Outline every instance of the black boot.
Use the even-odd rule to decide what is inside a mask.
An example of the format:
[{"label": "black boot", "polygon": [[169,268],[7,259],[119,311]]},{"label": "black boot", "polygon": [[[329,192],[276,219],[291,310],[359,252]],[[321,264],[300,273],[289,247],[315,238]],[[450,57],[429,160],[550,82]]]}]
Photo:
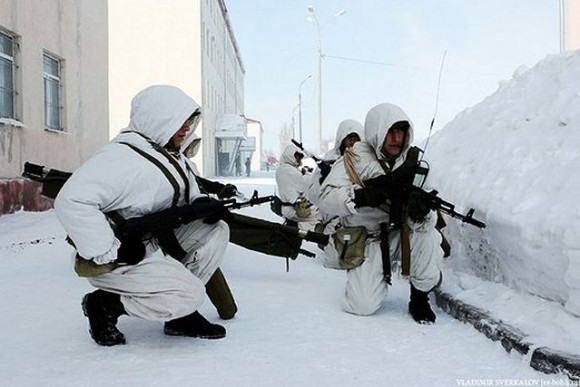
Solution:
[{"label": "black boot", "polygon": [[436,319],[436,316],[430,306],[428,296],[429,292],[424,292],[417,289],[411,284],[411,292],[409,306],[409,312],[417,323],[423,324],[427,324],[434,323]]},{"label": "black boot", "polygon": [[125,337],[116,327],[118,317],[125,313],[124,308],[120,301],[120,295],[104,291],[99,289],[91,293],[86,294],[82,301],[82,307],[84,315],[88,317],[90,328],[89,332],[96,343],[105,346],[112,346],[126,343]]},{"label": "black boot", "polygon": [[164,332],[166,335],[177,336],[184,336],[208,339],[219,339],[226,336],[226,331],[224,327],[220,325],[211,323],[202,316],[199,312],[196,311],[191,314],[180,318],[169,321],[164,324]]}]

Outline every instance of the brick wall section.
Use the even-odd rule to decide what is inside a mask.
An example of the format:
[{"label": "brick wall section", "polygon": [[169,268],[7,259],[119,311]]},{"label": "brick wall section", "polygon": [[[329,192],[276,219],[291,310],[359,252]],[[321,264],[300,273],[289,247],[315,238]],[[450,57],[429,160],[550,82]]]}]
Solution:
[{"label": "brick wall section", "polygon": [[20,178],[18,179],[4,179],[0,180],[0,215],[12,213],[20,210],[31,211],[44,211],[53,208],[53,201],[40,195],[42,184],[28,179]]}]

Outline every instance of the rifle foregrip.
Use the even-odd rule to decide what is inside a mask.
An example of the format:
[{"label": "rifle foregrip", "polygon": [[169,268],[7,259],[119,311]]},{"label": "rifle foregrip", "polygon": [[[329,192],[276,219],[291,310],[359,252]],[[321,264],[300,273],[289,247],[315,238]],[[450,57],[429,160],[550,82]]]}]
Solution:
[{"label": "rifle foregrip", "polygon": [[310,231],[307,231],[305,236],[302,238],[307,241],[326,246],[329,242],[329,235],[324,234]]}]

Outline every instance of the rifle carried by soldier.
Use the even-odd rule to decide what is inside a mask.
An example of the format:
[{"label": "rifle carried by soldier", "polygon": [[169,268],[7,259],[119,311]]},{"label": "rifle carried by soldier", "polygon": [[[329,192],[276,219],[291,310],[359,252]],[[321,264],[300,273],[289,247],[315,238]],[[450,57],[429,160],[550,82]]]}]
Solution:
[{"label": "rifle carried by soldier", "polygon": [[[297,228],[234,213],[229,211],[266,203],[271,203],[275,197],[271,196],[259,197],[256,190],[253,195],[248,201],[238,202],[234,199],[223,201],[203,198],[188,205],[169,208],[158,212],[134,218],[126,219],[114,214],[108,214],[118,237],[125,244],[125,248],[143,250],[144,255],[143,240],[152,237],[156,237],[165,253],[177,259],[183,258],[185,252],[179,244],[173,232],[175,228],[198,219],[204,219],[211,222],[213,218],[225,219],[230,228],[230,242],[252,250],[268,254],[287,258],[296,259],[299,253],[309,256],[315,255],[300,248],[303,240],[324,245],[328,244],[329,237],[324,234],[301,230]],[[55,198],[60,190],[72,173],[46,168],[42,166],[25,162],[23,176],[39,182],[43,183],[41,194],[51,199]]]}]

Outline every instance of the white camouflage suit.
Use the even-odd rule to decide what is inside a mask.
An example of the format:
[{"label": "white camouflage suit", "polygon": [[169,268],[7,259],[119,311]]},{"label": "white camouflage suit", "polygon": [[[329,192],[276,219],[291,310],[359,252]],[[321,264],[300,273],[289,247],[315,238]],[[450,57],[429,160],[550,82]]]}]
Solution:
[{"label": "white camouflage suit", "polygon": [[[116,260],[119,244],[104,213],[115,210],[126,219],[160,211],[171,207],[175,190],[160,168],[122,142],[131,144],[161,162],[179,184],[179,199],[177,205],[185,205],[185,185],[189,186],[189,203],[202,196],[191,170],[190,161],[180,153],[174,155],[187,180],[181,177],[176,168],[144,138],[138,132],[163,147],[194,112],[201,108],[196,102],[180,90],[172,86],[159,85],[149,87],[137,94],[132,102],[130,125],[75,171],[55,200],[56,215],[75,245],[80,256],[102,264]],[[205,284],[220,264],[229,240],[229,228],[225,222],[219,221],[212,225],[196,220],[175,230],[176,237],[187,254],[181,263],[161,252],[154,241],[148,244],[145,258],[139,264],[121,266],[108,273],[89,278],[91,285],[118,295],[128,315],[150,320],[167,321],[188,315],[198,309],[205,297]],[[184,150],[192,138],[197,122],[193,124],[182,146]]]},{"label": "white camouflage suit", "polygon": [[[406,121],[410,124],[402,152],[396,160],[392,170],[397,169],[404,162],[413,137],[412,123],[407,116],[399,107],[389,104],[382,104],[371,109],[367,115],[364,126],[366,142],[357,142],[353,147],[355,169],[363,181],[385,174],[377,159],[385,157],[381,154],[382,145],[389,128],[396,122]],[[345,169],[344,158],[339,158],[321,187],[322,191],[319,203],[320,210],[324,213],[339,215],[342,226],[364,226],[370,234],[379,233],[380,224],[388,219],[388,215],[379,208],[367,207],[355,208],[354,197],[354,190],[362,187],[352,183]],[[362,265],[347,271],[347,283],[341,306],[347,312],[359,315],[370,315],[378,310],[387,294],[387,285],[383,278],[383,270],[379,238],[370,238],[366,239],[364,255],[365,259]],[[431,210],[423,223],[417,224],[409,220],[411,253],[410,281],[418,290],[429,291],[439,284],[441,277],[440,271],[443,253],[440,247],[441,236],[435,228],[436,213]],[[401,255],[399,230],[390,232],[389,237],[391,261],[400,260]]]},{"label": "white camouflage suit", "polygon": [[[311,175],[302,173],[299,168],[300,164],[293,155],[297,152],[303,154],[305,153],[293,144],[288,144],[285,148],[280,159],[280,164],[276,171],[276,181],[278,189],[278,195],[283,202],[294,204],[301,198],[305,198],[311,182]],[[282,205],[282,214],[285,219],[297,222],[300,229],[307,230],[313,230],[316,224],[319,220],[319,214],[316,206],[311,206],[311,212],[310,216],[303,218],[298,217],[293,206],[289,205]]]}]

